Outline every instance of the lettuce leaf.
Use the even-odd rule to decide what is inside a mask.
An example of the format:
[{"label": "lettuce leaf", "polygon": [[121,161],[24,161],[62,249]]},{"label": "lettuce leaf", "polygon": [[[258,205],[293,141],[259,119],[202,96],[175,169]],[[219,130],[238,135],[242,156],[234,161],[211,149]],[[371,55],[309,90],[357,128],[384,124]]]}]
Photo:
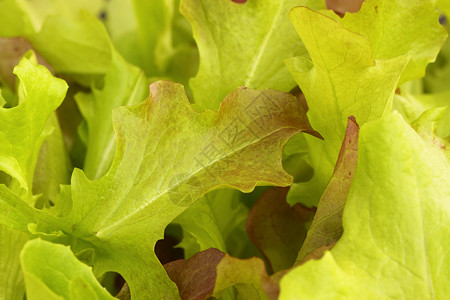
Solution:
[{"label": "lettuce leaf", "polygon": [[288,202],[292,204],[299,202],[309,206],[316,206],[328,181],[331,176],[345,132],[345,128],[348,116],[353,115],[360,124],[379,118],[391,109],[393,95],[400,77],[409,60],[407,56],[400,56],[395,58],[374,60],[369,41],[360,35],[350,31],[335,21],[322,14],[303,7],[292,9],[290,16],[293,23],[308,50],[311,58],[299,57],[287,60],[287,65],[306,97],[309,109],[308,114],[311,124],[322,136],[324,140],[313,139],[306,137],[309,146],[310,154],[309,162],[315,171],[312,179],[304,183],[297,183],[293,185],[288,195]]},{"label": "lettuce leaf", "polygon": [[340,239],[343,230],[342,225],[342,217],[349,190],[351,186],[357,163],[358,157],[357,149],[358,143],[359,127],[353,116],[349,117],[345,136],[332,177],[329,182],[320,200],[316,213],[296,259],[297,263],[305,261],[315,250],[325,247],[331,247]]},{"label": "lettuce leaf", "polygon": [[[88,180],[81,170],[75,170],[72,176],[71,192],[72,208],[68,214],[59,218],[28,208],[10,192],[0,186],[1,203],[10,211],[9,217],[2,220],[14,228],[24,230],[29,223],[39,224],[34,232],[42,232],[41,236],[50,236],[71,241],[79,246],[74,251],[91,248],[95,251],[94,271],[99,274],[109,271],[117,271],[128,281],[133,297],[140,299],[150,292],[157,297],[174,293],[173,285],[166,276],[153,251],[156,241],[162,237],[164,229],[172,220],[205,193],[214,188],[227,185],[248,192],[257,184],[289,185],[292,179],[281,167],[281,148],[289,137],[300,130],[312,132],[299,104],[291,95],[271,90],[261,91],[242,88],[235,91],[224,101],[218,113],[207,111],[200,113],[193,111],[188,102],[182,86],[167,82],[158,82],[151,85],[150,98],[139,106],[116,109],[114,115],[115,130],[118,138],[116,155],[111,167],[105,176],[96,181]],[[263,106],[269,110],[255,111],[254,105],[260,100],[272,107]]]},{"label": "lettuce leaf", "polygon": [[[0,169],[12,176],[16,180],[29,196],[31,196],[34,169],[41,144],[49,132],[44,132],[48,119],[54,111],[61,103],[67,90],[67,85],[63,80],[53,77],[45,67],[33,65],[28,59],[24,58],[14,70],[14,73],[20,78],[19,93],[19,106],[10,109],[0,108]],[[41,100],[46,98],[46,102]]]},{"label": "lettuce leaf", "polygon": [[113,52],[113,56],[111,64],[103,79],[103,85],[101,89],[96,87],[95,83],[91,86],[92,93],[79,93],[75,95],[78,106],[87,124],[87,131],[86,144],[87,150],[83,168],[88,178],[97,179],[104,175],[109,168],[113,159],[115,148],[115,138],[112,123],[112,110],[117,107],[122,106],[135,105],[141,102],[148,93],[147,80],[141,70],[129,64],[122,58],[117,53]]},{"label": "lettuce leaf", "polygon": [[22,273],[20,267],[20,252],[23,246],[28,240],[28,236],[24,233],[10,230],[4,225],[0,225],[0,299],[22,300],[24,298],[25,290],[25,285]]},{"label": "lettuce leaf", "polygon": [[[57,299],[76,300],[87,299],[110,300],[115,299],[98,282],[89,267],[78,261],[69,248],[38,239],[35,239],[28,242],[24,247],[21,256],[21,264],[23,269],[27,292],[27,299],[35,300],[42,299]],[[52,253],[52,255],[47,254]]]},{"label": "lettuce leaf", "polygon": [[181,11],[192,25],[195,39],[199,48],[200,64],[197,76],[190,81],[195,102],[209,109],[218,109],[221,100],[235,88],[241,85],[252,88],[272,88],[287,92],[294,87],[295,83],[284,65],[283,59],[302,54],[306,52],[300,41],[296,37],[295,32],[287,17],[290,9],[295,6],[310,3],[320,9],[320,1],[285,0],[267,1],[269,0],[250,1],[242,5],[226,0],[217,1],[213,0],[202,1],[190,0],[181,0]]},{"label": "lettuce leaf", "polygon": [[344,234],[335,247],[320,260],[307,262],[288,273],[281,281],[281,290],[280,299],[290,299],[300,297],[311,299],[322,299],[324,295],[331,296],[335,299],[375,299],[402,298],[443,299],[449,294],[448,275],[450,271],[450,257],[446,247],[446,241],[450,238],[449,175],[449,162],[442,149],[420,137],[402,118],[399,114],[392,114],[362,126],[360,133],[358,150],[359,160],[343,217]]},{"label": "lettuce leaf", "polygon": [[245,260],[237,259],[213,248],[198,253],[187,260],[179,260],[169,263],[164,266],[169,276],[177,285],[182,299],[206,299],[210,297],[216,298],[223,295],[224,291],[232,287],[237,287],[237,297],[240,299],[276,299],[278,288],[275,282],[267,275],[263,261],[256,257]]}]

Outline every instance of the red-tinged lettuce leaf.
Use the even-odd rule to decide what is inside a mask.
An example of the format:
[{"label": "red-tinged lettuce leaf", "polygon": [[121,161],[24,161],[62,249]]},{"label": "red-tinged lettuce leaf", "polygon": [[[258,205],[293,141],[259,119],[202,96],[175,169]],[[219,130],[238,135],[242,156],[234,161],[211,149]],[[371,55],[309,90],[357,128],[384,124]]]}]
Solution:
[{"label": "red-tinged lettuce leaf", "polygon": [[270,264],[273,272],[277,272],[281,270],[289,268],[293,265],[307,233],[309,223],[314,215],[314,210],[296,204],[292,207],[286,203],[286,196],[289,188],[273,188],[264,192],[253,207],[248,216],[247,223],[247,231],[250,238],[258,247],[266,257]]},{"label": "red-tinged lettuce leaf", "polygon": [[199,48],[200,64],[198,73],[190,82],[195,102],[209,109],[217,109],[222,99],[233,90],[241,85],[255,89],[271,88],[288,92],[295,86],[295,82],[284,65],[284,59],[306,53],[305,49],[300,40],[296,39],[296,34],[287,17],[290,9],[300,5],[311,5],[316,8],[323,8],[323,1],[287,0],[254,0],[241,4],[228,0],[182,0],[180,9],[192,25],[195,39]]},{"label": "red-tinged lettuce leaf", "polygon": [[94,270],[98,275],[111,270],[120,273],[129,284],[132,297],[143,300],[150,293],[154,298],[175,297],[176,289],[157,259],[153,250],[157,240],[161,239],[165,228],[171,221],[204,194],[215,188],[229,186],[248,193],[257,185],[267,184],[285,186],[292,182],[292,177],[284,171],[281,164],[282,148],[288,138],[299,131],[313,132],[299,103],[292,95],[272,90],[261,91],[243,88],[237,89],[225,99],[218,112],[206,111],[199,113],[192,109],[181,85],[168,82],[157,82],[151,85],[149,98],[139,106],[115,109],[113,118],[117,139],[116,155],[109,171],[97,181],[88,180],[83,172],[76,169],[72,175],[71,195],[65,192],[66,202],[72,200],[72,205],[62,217],[54,217],[19,202],[16,196],[0,186],[0,204],[10,212],[0,220],[18,229],[27,230],[29,223],[39,224],[37,230],[43,235],[76,240],[74,251],[91,248],[95,250]]},{"label": "red-tinged lettuce leaf", "polygon": [[328,9],[332,10],[337,14],[341,16],[346,15],[344,14],[348,12],[351,13],[355,13],[359,11],[364,0],[326,0],[326,5]]},{"label": "red-tinged lettuce leaf", "polygon": [[356,167],[358,156],[357,152],[359,127],[354,117],[349,117],[345,136],[338,158],[333,175],[324,192],[319,203],[318,208],[296,261],[301,262],[312,257],[308,257],[311,253],[318,249],[312,256],[315,257],[322,251],[327,250],[338,241],[342,234],[342,216],[344,208],[351,185]]},{"label": "red-tinged lettuce leaf", "polygon": [[289,272],[281,281],[280,300],[291,299],[446,299],[450,292],[450,253],[447,248],[450,237],[450,169],[448,158],[440,147],[421,138],[402,118],[399,114],[392,114],[362,126],[359,134],[358,151],[358,163],[343,215],[343,224],[344,232],[338,243],[319,260],[311,260]]},{"label": "red-tinged lettuce leaf", "polygon": [[177,285],[182,300],[198,300],[207,299],[210,297],[220,297],[225,290],[231,287],[237,287],[237,299],[276,299],[278,291],[277,283],[268,276],[263,261],[257,257],[244,260],[232,257],[214,248],[211,248],[196,254],[188,260],[179,260],[163,265],[169,276]]},{"label": "red-tinged lettuce leaf", "polygon": [[[30,42],[25,39],[20,37],[16,37],[6,38],[0,37],[0,83],[6,85],[9,89],[14,90],[15,88],[16,78],[13,73],[13,69],[20,61],[23,55],[28,51],[32,49]],[[36,54],[39,64],[43,65],[52,72],[52,69],[46,61],[38,54]]]}]

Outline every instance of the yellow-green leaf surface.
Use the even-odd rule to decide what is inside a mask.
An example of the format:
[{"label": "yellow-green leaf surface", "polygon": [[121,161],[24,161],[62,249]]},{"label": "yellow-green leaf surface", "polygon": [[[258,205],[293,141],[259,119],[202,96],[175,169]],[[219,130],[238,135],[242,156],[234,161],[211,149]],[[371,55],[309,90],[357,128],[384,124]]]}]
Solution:
[{"label": "yellow-green leaf surface", "polygon": [[284,64],[283,59],[306,53],[302,43],[296,36],[295,31],[288,18],[289,9],[299,5],[313,4],[318,8],[323,7],[323,1],[285,0],[260,0],[248,1],[244,4],[239,4],[229,0],[181,0],[181,11],[193,26],[194,36],[198,46],[200,55],[200,65],[198,74],[190,83],[194,96],[195,102],[209,109],[217,109],[222,99],[240,85],[256,89],[272,88],[284,91],[288,91],[295,86],[295,82],[289,74]]},{"label": "yellow-green leaf surface", "polygon": [[43,140],[48,133],[43,132],[49,117],[60,104],[64,98],[67,89],[67,85],[63,80],[53,77],[45,67],[34,65],[25,57],[13,71],[20,78],[19,93],[19,106],[10,109],[0,108],[0,169],[9,174],[18,181],[23,188],[30,193],[34,170],[39,150]]},{"label": "yellow-green leaf surface", "polygon": [[448,241],[450,237],[450,168],[448,159],[440,147],[421,138],[402,118],[399,114],[393,114],[376,121],[368,123],[361,128],[358,149],[358,164],[343,216],[344,234],[335,247],[320,260],[309,262],[292,270],[282,279],[280,299],[437,299],[446,299],[450,293],[450,254],[448,250]]},{"label": "yellow-green leaf surface", "polygon": [[24,298],[25,288],[23,277],[20,267],[19,255],[22,248],[28,239],[28,237],[24,232],[11,231],[4,225],[0,225],[0,299],[9,300],[21,300]]},{"label": "yellow-green leaf surface", "polygon": [[33,185],[32,191],[33,195],[41,195],[39,203],[42,204],[56,203],[60,189],[60,184],[69,184],[72,168],[58,121],[58,119],[55,112],[49,119],[46,126],[51,133],[43,142],[40,149],[34,172]]},{"label": "yellow-green leaf surface", "polygon": [[435,61],[437,55],[447,37],[447,33],[439,23],[439,13],[434,7],[434,1],[430,0],[365,0],[359,12],[354,14],[350,13],[341,18],[331,12],[327,14],[332,17],[346,28],[361,35],[369,40],[374,59],[384,59],[393,58],[404,55],[408,55],[411,57],[407,66],[400,79],[401,83],[406,81],[423,77],[425,74],[425,69],[428,64]]},{"label": "yellow-green leaf surface", "polygon": [[49,236],[62,229],[65,236],[71,236],[81,250],[87,248],[95,249],[94,271],[98,274],[108,271],[117,271],[128,281],[134,299],[144,299],[150,293],[155,298],[176,297],[176,287],[168,278],[153,251],[156,241],[162,238],[165,227],[178,215],[209,190],[220,187],[233,187],[248,193],[257,185],[266,184],[286,186],[292,182],[292,177],[283,170],[281,162],[283,145],[290,136],[300,131],[313,133],[299,102],[289,94],[272,90],[261,91],[243,88],[233,91],[223,102],[218,112],[206,111],[199,113],[192,109],[181,85],[168,82],[157,82],[151,85],[149,98],[139,106],[115,109],[113,120],[117,137],[116,155],[109,171],[97,181],[88,180],[82,171],[75,170],[72,177],[71,197],[64,193],[65,202],[72,200],[72,210],[62,218],[53,217],[44,212],[39,212],[19,201],[16,196],[4,188],[0,188],[2,208],[10,212],[1,220],[12,228],[27,230],[29,223],[39,224],[39,230]]},{"label": "yellow-green leaf surface", "polygon": [[226,241],[232,229],[244,222],[249,209],[240,201],[240,193],[234,190],[228,189],[221,189],[223,190],[212,191],[200,199],[174,220],[174,223],[178,224],[182,227],[183,233],[183,240],[178,246],[184,248],[185,258],[189,258],[197,252],[206,250],[211,247],[226,252]]},{"label": "yellow-green leaf surface", "polygon": [[155,0],[151,1],[141,0],[134,0],[132,1],[137,24],[137,32],[138,46],[142,60],[142,68],[149,74],[155,75],[164,71],[167,66],[167,61],[172,54],[172,31],[171,24],[173,17],[175,7],[174,0]]},{"label": "yellow-green leaf surface", "polygon": [[293,185],[288,195],[288,202],[292,203],[301,202],[309,206],[316,205],[332,174],[345,133],[347,119],[350,115],[354,115],[359,124],[378,118],[391,109],[392,97],[401,74],[408,62],[408,57],[402,56],[390,59],[374,59],[369,41],[360,35],[352,32],[345,28],[334,20],[322,14],[303,7],[292,9],[290,16],[293,23],[308,51],[310,58],[305,56],[289,59],[287,65],[306,97],[309,109],[308,114],[312,127],[322,135],[324,141],[306,136],[310,151],[309,163],[314,169],[314,177],[306,183],[297,183]]},{"label": "yellow-green leaf surface", "polygon": [[34,300],[50,299],[79,300],[91,299],[96,300],[110,300],[115,299],[101,286],[88,266],[77,260],[73,253],[68,247],[51,243],[38,239],[34,239],[26,244],[23,249],[21,255],[21,263],[26,284],[27,294],[27,299]]},{"label": "yellow-green leaf surface", "polygon": [[78,15],[71,17],[65,17],[61,15],[52,15],[46,18],[41,30],[37,33],[28,37],[35,48],[55,69],[56,72],[75,74],[92,74],[96,75],[106,73],[110,65],[112,56],[112,51],[108,35],[102,23],[91,14],[86,11],[81,11]]},{"label": "yellow-green leaf surface", "polygon": [[148,88],[147,81],[142,71],[128,63],[114,51],[111,64],[103,80],[103,85],[101,89],[97,88],[94,84],[92,87],[92,93],[78,93],[75,98],[83,116],[87,123],[88,133],[86,144],[87,148],[86,156],[84,164],[84,170],[88,178],[93,179],[97,179],[105,174],[109,168],[114,157],[115,145],[115,137],[112,125],[112,110],[119,106],[124,106],[135,105],[141,102],[148,93]]},{"label": "yellow-green leaf surface", "polygon": [[[411,123],[417,119],[426,111],[438,107],[448,107],[450,100],[450,91],[430,94],[416,94],[403,93],[400,95],[395,95],[393,108],[400,112],[407,121]],[[447,108],[442,118],[438,121],[436,131],[437,135],[442,138],[447,138],[450,134],[450,109]]]},{"label": "yellow-green leaf surface", "polygon": [[5,99],[3,98],[1,90],[0,91],[0,107],[3,107],[6,103]]},{"label": "yellow-green leaf surface", "polygon": [[[133,295],[138,298],[150,292],[157,298],[175,291],[153,253],[154,244],[160,239],[167,224],[205,193],[213,188],[228,185],[249,193],[256,184],[290,185],[292,179],[281,167],[281,147],[290,136],[300,130],[312,131],[300,106],[293,96],[272,90],[260,91],[242,88],[235,91],[227,97],[218,113],[207,111],[198,114],[190,106],[181,85],[165,82],[158,82],[151,85],[150,98],[139,106],[115,110],[114,121],[118,141],[115,159],[108,173],[96,182],[89,181],[81,171],[75,171],[72,180],[73,209],[64,222],[70,234],[91,242],[102,251],[107,251],[108,255],[100,252],[97,258],[105,270],[111,269],[122,274],[129,284]],[[154,282],[149,287],[148,280]]]}]

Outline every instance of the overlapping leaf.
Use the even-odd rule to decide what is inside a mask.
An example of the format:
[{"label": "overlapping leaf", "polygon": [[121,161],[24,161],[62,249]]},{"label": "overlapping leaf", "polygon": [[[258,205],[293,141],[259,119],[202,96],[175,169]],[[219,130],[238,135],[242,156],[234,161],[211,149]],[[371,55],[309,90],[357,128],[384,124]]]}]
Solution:
[{"label": "overlapping leaf", "polygon": [[367,124],[361,128],[359,139],[359,160],[343,217],[344,233],[337,245],[319,261],[310,261],[287,274],[282,280],[280,299],[306,298],[311,299],[322,299],[325,295],[337,299],[396,299],[400,298],[445,299],[450,292],[448,282],[450,271],[450,258],[446,242],[450,237],[450,210],[449,161],[441,148],[421,138],[397,113]]},{"label": "overlapping leaf", "polygon": [[[67,86],[65,82],[52,76],[49,71],[42,66],[35,66],[28,60],[25,57],[14,70],[15,74],[19,77],[20,81],[19,91],[20,95],[19,101],[21,102],[18,106],[10,109],[0,108],[0,169],[15,178],[26,191],[31,195],[31,189],[35,164],[40,146],[43,140],[48,133],[43,132],[49,117],[60,104],[65,96]],[[47,99],[43,103],[42,99]]]},{"label": "overlapping leaf", "polygon": [[87,150],[84,166],[84,170],[89,179],[97,179],[106,173],[109,168],[113,158],[115,149],[115,142],[114,133],[112,125],[112,110],[119,106],[124,106],[135,105],[141,102],[147,93],[147,81],[142,71],[124,61],[118,54],[114,52],[111,64],[103,80],[103,85],[101,90],[92,85],[92,94],[80,93],[75,96],[78,105],[87,123],[88,133],[86,144]]},{"label": "overlapping leaf", "polygon": [[330,18],[306,8],[301,7],[293,9],[290,16],[293,23],[309,52],[310,58],[304,57],[293,58],[287,61],[288,68],[295,77],[306,97],[309,109],[308,115],[312,125],[323,137],[323,141],[306,137],[310,151],[310,163],[314,170],[314,176],[310,181],[293,185],[288,195],[288,202],[292,203],[301,202],[309,206],[317,204],[324,189],[331,176],[345,132],[345,128],[348,116],[354,115],[360,124],[378,118],[390,110],[393,94],[400,76],[408,61],[408,57],[402,56],[390,59],[380,59],[374,60],[369,40],[356,33],[350,31]]},{"label": "overlapping leaf", "polygon": [[[331,13],[327,14],[346,28],[365,37],[369,40],[374,59],[386,59],[393,58],[404,55],[410,55],[410,60],[400,79],[400,83],[410,80],[420,78],[425,75],[425,69],[428,64],[434,61],[448,35],[439,23],[439,13],[434,6],[434,1],[382,0],[366,0],[357,14],[346,14],[342,19]],[[410,24],[410,26],[405,26],[405,24]]]},{"label": "overlapping leaf", "polygon": [[19,232],[14,232],[10,230],[4,225],[0,225],[0,299],[22,300],[24,298],[25,286],[22,273],[20,268],[19,255],[23,246],[28,239],[28,237],[25,233]]},{"label": "overlapping leaf", "polygon": [[91,247],[96,250],[95,262],[96,272],[116,271],[122,274],[129,283],[133,297],[140,298],[151,292],[156,298],[175,293],[173,285],[166,276],[153,251],[156,241],[161,238],[167,224],[203,194],[216,187],[227,185],[248,192],[257,184],[289,185],[292,179],[281,167],[281,147],[290,136],[300,130],[313,133],[299,104],[292,95],[271,90],[261,91],[241,88],[233,92],[223,103],[218,113],[207,111],[198,114],[190,107],[182,86],[167,82],[157,82],[151,86],[151,97],[139,106],[116,110],[114,116],[115,128],[118,140],[116,156],[108,173],[97,181],[89,181],[81,171],[75,170],[72,179],[72,209],[69,215],[61,219],[33,212],[31,208],[21,207],[13,195],[2,192],[3,203],[11,212],[11,218],[6,220],[19,228],[23,228],[22,223],[40,223],[40,230],[62,230],[66,235],[75,237],[79,240],[78,245],[83,248]]},{"label": "overlapping leaf", "polygon": [[265,256],[269,262],[273,272],[277,272],[291,267],[294,263],[301,246],[305,239],[308,227],[316,210],[306,208],[297,204],[292,207],[286,203],[286,196],[289,188],[271,188],[263,193],[253,207],[248,215],[247,224],[247,231],[251,239],[258,247]]},{"label": "overlapping leaf", "polygon": [[320,1],[282,0],[271,1],[265,0],[248,1],[244,4],[239,4],[229,0],[208,0],[204,1],[188,0],[181,0],[181,11],[192,24],[195,38],[199,49],[200,57],[200,65],[198,74],[190,83],[194,96],[195,102],[209,109],[217,109],[221,100],[234,89],[241,85],[252,88],[272,88],[284,91],[288,91],[294,87],[295,83],[285,67],[283,59],[302,54],[306,51],[296,36],[295,32],[287,17],[290,9],[299,5],[309,4],[321,9]]},{"label": "overlapping leaf", "polygon": [[307,256],[317,249],[324,247],[329,247],[333,245],[338,241],[342,234],[342,216],[355,171],[358,157],[357,150],[359,127],[354,118],[349,117],[346,133],[332,177],[320,200],[317,210],[305,240],[298,254],[296,262],[303,262]]},{"label": "overlapping leaf", "polygon": [[250,209],[242,202],[242,195],[239,191],[228,189],[221,189],[209,193],[203,197],[174,220],[174,222],[182,227],[183,235],[183,240],[178,246],[184,249],[185,258],[189,258],[197,252],[206,250],[210,248],[215,248],[223,252],[232,253],[236,256],[240,257],[245,254],[254,249],[251,242],[248,238],[245,229],[245,222]]},{"label": "overlapping leaf", "polygon": [[263,261],[255,257],[250,259],[244,260],[237,259],[226,254],[216,249],[211,248],[199,253],[187,260],[179,260],[169,263],[164,266],[169,276],[177,285],[180,292],[181,299],[186,300],[199,300],[222,296],[222,293],[227,289],[234,286],[238,287],[238,298],[243,299],[275,299],[278,292],[277,284],[267,275]]},{"label": "overlapping leaf", "polygon": [[91,269],[79,261],[74,255],[68,247],[51,243],[37,239],[27,242],[21,254],[21,262],[27,289],[27,299],[34,300],[48,299],[51,300],[80,300],[84,299],[109,300],[115,299],[98,282],[94,276]]}]

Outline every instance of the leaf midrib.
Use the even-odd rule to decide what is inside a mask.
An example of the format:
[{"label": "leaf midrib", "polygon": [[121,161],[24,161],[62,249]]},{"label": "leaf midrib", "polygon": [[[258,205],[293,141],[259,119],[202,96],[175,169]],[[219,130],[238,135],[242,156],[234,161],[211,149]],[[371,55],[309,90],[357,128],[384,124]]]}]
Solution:
[{"label": "leaf midrib", "polygon": [[[131,218],[133,216],[146,209],[149,205],[165,195],[179,185],[181,181],[176,184],[163,190],[162,192],[154,196],[150,199],[144,202],[144,204],[139,207],[112,224],[103,228],[96,233],[96,236],[99,237],[108,233],[108,231],[114,230],[120,224]],[[260,142],[281,131],[288,130],[299,130],[294,127],[284,127],[279,129],[272,131],[261,138],[250,143],[245,144],[237,149],[238,150],[231,151],[213,160],[207,164],[199,168],[188,176],[181,182],[186,182],[200,172],[207,169],[210,166],[226,158],[239,152],[244,149]],[[116,209],[109,216],[113,216],[121,206],[123,200],[127,198],[128,193],[131,191],[131,187],[134,186],[135,177],[131,186],[126,196],[123,197],[119,205],[116,205]],[[108,219],[105,219],[100,227],[107,222]],[[140,164],[139,169],[142,168]]]}]

